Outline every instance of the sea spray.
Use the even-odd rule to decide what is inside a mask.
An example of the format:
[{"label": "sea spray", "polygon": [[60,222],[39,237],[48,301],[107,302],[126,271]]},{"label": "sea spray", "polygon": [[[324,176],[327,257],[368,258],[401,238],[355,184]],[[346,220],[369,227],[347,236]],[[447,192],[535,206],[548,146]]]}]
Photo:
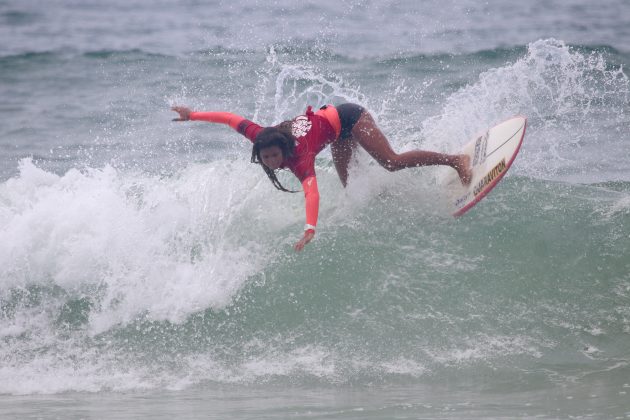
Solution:
[{"label": "sea spray", "polygon": [[[238,219],[261,207],[252,203],[257,179],[251,175],[249,185],[244,182],[228,189],[216,171],[234,170],[234,161],[222,166],[219,161],[213,168],[191,168],[178,177],[167,179],[125,176],[111,167],[84,173],[74,170],[60,177],[39,170],[29,160],[21,163],[21,176],[3,184],[2,197],[6,205],[3,215],[2,271],[3,291],[8,292],[14,288],[43,287],[61,288],[72,297],[88,294],[94,310],[90,313],[90,323],[94,333],[109,329],[113,324],[129,322],[140,315],[152,319],[184,320],[187,314],[211,307],[223,308],[249,276],[259,270],[261,262],[256,251],[261,246],[233,229],[241,223]],[[239,260],[239,265],[221,262]]]},{"label": "sea spray", "polygon": [[601,124],[620,125],[627,124],[624,115],[630,95],[630,81],[621,66],[612,66],[606,63],[604,54],[595,50],[583,52],[555,39],[544,39],[529,44],[525,56],[510,64],[483,72],[478,79],[456,92],[447,99],[440,114],[422,121],[423,147],[442,149],[454,152],[473,135],[514,115],[520,114],[528,117],[528,131],[523,147],[523,151],[512,173],[539,178],[556,179],[589,179],[590,183],[599,178],[592,173],[596,171],[607,181],[607,170],[617,175],[616,162],[608,168],[603,162],[609,161],[609,155],[627,154],[622,146],[623,140],[601,129]]}]

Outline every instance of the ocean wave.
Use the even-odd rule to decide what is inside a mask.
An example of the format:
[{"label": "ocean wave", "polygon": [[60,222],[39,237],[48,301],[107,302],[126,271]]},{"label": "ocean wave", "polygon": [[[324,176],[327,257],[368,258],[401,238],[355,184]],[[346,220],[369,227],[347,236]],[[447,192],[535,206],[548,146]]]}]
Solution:
[{"label": "ocean wave", "polygon": [[[266,56],[271,49],[277,54],[306,62],[319,62],[354,63],[362,61],[387,66],[395,66],[401,64],[422,63],[426,61],[477,60],[509,60],[517,58],[527,51],[529,44],[499,47],[474,51],[460,52],[439,51],[419,54],[402,50],[390,55],[358,58],[323,46],[318,43],[302,41],[269,44],[261,49],[251,48],[234,48],[222,46],[205,47],[184,52],[183,56],[258,56]],[[158,58],[181,58],[182,55],[173,55],[140,48],[124,49],[103,49],[83,51],[65,48],[52,50],[27,51],[19,54],[9,54],[0,56],[0,60],[34,60],[46,57],[65,57],[82,56],[90,58],[135,57]],[[609,61],[619,64],[627,64],[630,58],[630,54],[626,53],[611,45],[601,44],[592,45],[566,43],[567,47],[584,54],[597,53],[604,54]]]},{"label": "ocean wave", "polygon": [[[623,152],[603,159],[591,151],[625,145],[609,132],[594,136],[605,125],[624,127],[628,77],[601,54],[580,52],[558,40],[540,40],[501,58],[460,87],[438,94],[435,116],[400,114],[400,98],[409,95],[405,83],[426,79],[415,76],[392,88],[394,92],[371,99],[356,85],[269,49],[259,60],[254,120],[283,120],[313,101],[348,100],[365,104],[373,111],[397,150],[415,147],[455,150],[474,133],[513,113],[526,113],[530,122],[520,155],[503,182],[469,214],[457,221],[450,217],[445,193],[437,184],[441,170],[425,168],[389,173],[360,151],[346,189],[341,188],[329,154],[323,153],[316,162],[322,200],[317,238],[301,255],[291,250],[303,227],[303,197],[274,191],[261,170],[252,170],[243,143],[228,157],[223,152],[189,163],[182,151],[172,155],[183,164],[166,173],[130,165],[71,165],[53,174],[28,158],[20,161],[18,173],[0,184],[0,281],[0,393],[18,394],[147,389],[180,389],[203,384],[354,384],[429,383],[460,376],[542,375],[549,381],[572,376],[566,359],[591,372],[625,369],[618,360],[627,349],[630,329],[626,298],[630,283],[627,173],[618,168]],[[104,154],[109,160],[121,150],[131,157],[130,142],[110,135]],[[170,130],[163,140],[173,150],[181,145]],[[145,141],[151,134],[141,130],[127,135]],[[133,151],[139,161],[154,144]],[[126,129],[131,122],[123,118],[114,121]],[[542,362],[546,372],[530,372]],[[297,182],[283,172],[282,182]],[[447,77],[434,84],[454,82]]]},{"label": "ocean wave", "polygon": [[126,58],[168,58],[173,56],[137,49],[115,50],[98,50],[81,52],[73,49],[60,49],[62,50],[36,51],[26,52],[18,54],[12,54],[0,56],[0,63],[9,64],[13,62],[28,62],[34,64],[40,64],[48,62],[61,60],[65,61],[71,59],[82,57],[96,59],[106,59],[119,57]]},{"label": "ocean wave", "polygon": [[[471,60],[477,59],[486,60],[509,60],[520,57],[526,53],[531,44],[526,44],[510,46],[503,46],[490,49],[483,49],[474,51],[460,52],[438,52],[418,54],[410,54],[403,51],[396,54],[390,58],[380,58],[382,64],[414,63],[420,63],[426,60],[444,60],[448,61],[463,58]],[[608,60],[616,61],[616,58],[620,58],[622,62],[626,62],[630,55],[621,51],[613,46],[604,44],[591,45],[587,44],[579,44],[563,43],[567,47],[577,52],[584,53],[598,53],[605,54]]]},{"label": "ocean wave", "polygon": [[[627,347],[629,326],[623,291],[628,288],[627,238],[627,191],[510,177],[468,217],[455,221],[449,217],[433,184],[410,172],[384,175],[376,165],[363,168],[368,177],[355,179],[344,192],[327,162],[318,162],[319,184],[325,198],[318,237],[302,255],[289,248],[301,225],[302,201],[279,191],[269,201],[269,183],[237,162],[223,161],[191,166],[168,178],[108,168],[51,174],[23,160],[19,176],[0,184],[0,231],[3,237],[0,279],[0,303],[3,376],[1,393],[52,393],[76,390],[180,389],[206,383],[232,384],[279,383],[321,384],[429,382],[465,371],[472,375],[527,369],[532,360],[545,363],[550,375],[570,375],[555,360],[557,352],[602,370],[617,360],[606,356]],[[241,182],[225,182],[236,171]]]}]

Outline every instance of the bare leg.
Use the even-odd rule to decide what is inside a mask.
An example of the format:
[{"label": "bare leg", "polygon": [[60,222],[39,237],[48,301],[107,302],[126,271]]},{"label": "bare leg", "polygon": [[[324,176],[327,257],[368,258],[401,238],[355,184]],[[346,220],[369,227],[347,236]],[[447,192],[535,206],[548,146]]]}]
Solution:
[{"label": "bare leg", "polygon": [[348,167],[357,143],[351,138],[339,139],[331,144],[331,150],[334,164],[342,184],[345,188],[347,184],[348,174]]},{"label": "bare leg", "polygon": [[429,151],[415,150],[398,154],[392,149],[387,139],[379,129],[370,114],[366,111],[364,111],[352,130],[352,139],[357,142],[382,166],[390,171],[395,171],[406,168],[433,165],[446,165],[456,169],[463,185],[470,184],[472,173],[470,166],[470,158],[466,155],[450,155]]}]

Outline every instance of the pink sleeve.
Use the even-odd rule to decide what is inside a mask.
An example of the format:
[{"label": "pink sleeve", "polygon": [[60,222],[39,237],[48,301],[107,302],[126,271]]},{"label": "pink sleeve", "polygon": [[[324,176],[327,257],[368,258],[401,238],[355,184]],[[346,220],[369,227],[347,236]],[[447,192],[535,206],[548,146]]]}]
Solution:
[{"label": "pink sleeve", "polygon": [[314,230],[317,223],[319,206],[319,195],[316,177],[314,176],[307,176],[302,183],[305,196],[306,224],[305,230]]},{"label": "pink sleeve", "polygon": [[191,112],[189,116],[190,120],[206,121],[213,123],[219,123],[228,125],[241,134],[246,137],[252,142],[254,142],[257,135],[262,129],[259,125],[240,116],[229,112]]}]

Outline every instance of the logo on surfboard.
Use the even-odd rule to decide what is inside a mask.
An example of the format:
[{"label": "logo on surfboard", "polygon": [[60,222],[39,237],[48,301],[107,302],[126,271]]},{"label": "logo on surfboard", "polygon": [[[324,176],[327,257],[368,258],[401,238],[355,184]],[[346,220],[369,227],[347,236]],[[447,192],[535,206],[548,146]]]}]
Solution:
[{"label": "logo on surfboard", "polygon": [[485,162],[486,156],[486,152],[489,135],[489,131],[482,136],[477,139],[475,143],[473,163],[472,162],[473,167]]},{"label": "logo on surfboard", "polygon": [[467,202],[470,196],[470,192],[467,192],[467,193],[456,200],[455,203],[456,208],[462,208]]},{"label": "logo on surfboard", "polygon": [[476,196],[483,191],[484,188],[488,185],[507,169],[507,166],[504,158],[499,163],[488,172],[476,185],[473,190],[474,195]]}]

